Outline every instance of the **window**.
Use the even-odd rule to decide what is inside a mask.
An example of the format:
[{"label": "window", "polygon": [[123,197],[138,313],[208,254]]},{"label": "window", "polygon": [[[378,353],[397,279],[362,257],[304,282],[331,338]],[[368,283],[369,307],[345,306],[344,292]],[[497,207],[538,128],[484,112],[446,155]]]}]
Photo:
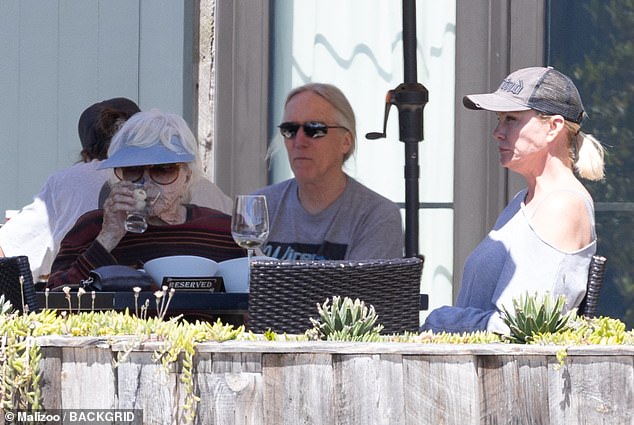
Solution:
[{"label": "window", "polygon": [[634,140],[634,89],[632,82],[634,7],[631,1],[617,0],[606,2],[602,0],[560,0],[548,2],[547,18],[546,57],[547,63],[559,69],[573,78],[580,92],[589,117],[583,124],[582,131],[595,135],[607,147],[606,168],[606,179],[600,182],[586,183],[595,201],[598,239],[598,252],[608,258],[606,275],[599,306],[599,314],[618,318],[625,321],[628,329],[634,326],[634,187],[634,149],[632,144]]}]

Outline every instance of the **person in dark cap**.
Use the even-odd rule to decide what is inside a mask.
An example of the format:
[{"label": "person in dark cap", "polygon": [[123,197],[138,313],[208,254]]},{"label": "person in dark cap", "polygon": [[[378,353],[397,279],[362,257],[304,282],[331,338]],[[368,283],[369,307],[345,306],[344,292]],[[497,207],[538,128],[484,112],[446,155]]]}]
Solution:
[{"label": "person in dark cap", "polygon": [[78,132],[82,148],[81,154],[83,162],[89,162],[95,160],[102,160],[106,159],[111,138],[118,128],[131,116],[140,111],[138,105],[131,100],[123,97],[119,97],[102,101],[94,104],[84,110],[80,117],[78,124]]},{"label": "person in dark cap", "polygon": [[0,228],[0,256],[11,256],[24,255],[28,256],[34,282],[46,279],[50,272],[51,265],[59,249],[60,242],[66,233],[80,216],[86,212],[97,208],[100,189],[108,179],[108,172],[97,168],[106,157],[111,138],[126,120],[140,110],[135,102],[126,98],[118,97],[93,104],[84,110],[79,119],[78,132],[82,148],[80,161],[51,175],[32,203],[22,208],[19,213]]},{"label": "person in dark cap", "polygon": [[494,93],[468,95],[463,98],[463,105],[469,109],[494,111],[499,121],[493,132],[502,166],[523,176],[528,186],[516,195],[502,212],[491,231],[466,259],[462,282],[455,306],[445,306],[431,311],[421,330],[456,332],[468,332],[483,330],[504,334],[510,333],[501,316],[504,308],[513,312],[513,300],[523,295],[540,295],[565,296],[565,312],[579,306],[585,293],[589,264],[596,251],[596,239],[593,199],[579,179],[598,180],[604,177],[604,150],[599,141],[579,130],[586,114],[579,92],[570,78],[551,67],[531,67],[517,70],[506,77]]}]

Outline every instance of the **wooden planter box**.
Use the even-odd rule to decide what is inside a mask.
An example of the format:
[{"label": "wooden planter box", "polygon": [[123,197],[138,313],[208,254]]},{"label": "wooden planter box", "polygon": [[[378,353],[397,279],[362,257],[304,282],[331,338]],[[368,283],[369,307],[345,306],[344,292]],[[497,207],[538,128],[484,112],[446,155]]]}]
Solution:
[{"label": "wooden planter box", "polygon": [[[436,345],[399,343],[261,342],[204,343],[198,346],[193,379],[199,396],[196,424],[311,424],[386,424],[457,424],[554,424],[561,425],[634,424],[634,346],[586,346],[569,348],[564,367],[560,367],[556,354],[560,347],[494,344],[480,345]],[[159,424],[182,423],[183,394],[179,363],[175,364],[168,376],[152,357],[160,343],[147,343],[134,351],[116,369],[111,365],[118,351],[127,350],[131,343],[122,340],[111,345],[99,338],[41,337],[38,342],[44,352],[41,364],[43,405],[47,409],[143,409],[144,423]]]}]

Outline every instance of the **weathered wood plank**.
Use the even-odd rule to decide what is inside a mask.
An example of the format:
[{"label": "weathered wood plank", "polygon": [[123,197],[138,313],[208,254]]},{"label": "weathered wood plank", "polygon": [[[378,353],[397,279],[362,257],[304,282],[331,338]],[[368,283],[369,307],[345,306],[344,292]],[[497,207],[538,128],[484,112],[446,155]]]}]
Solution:
[{"label": "weathered wood plank", "polygon": [[161,364],[153,360],[151,352],[130,352],[124,361],[119,363],[116,369],[117,374],[118,409],[139,409],[143,410],[144,423],[159,424],[168,424],[177,423],[178,413],[178,396],[176,392],[176,382],[177,376],[175,367],[166,368]]},{"label": "weathered wood plank", "polygon": [[619,356],[575,357],[568,356],[565,361],[565,366],[560,368],[554,359],[550,359],[549,376],[549,390],[551,421],[551,425],[592,424],[628,425],[634,424],[634,359],[630,357]]},{"label": "weathered wood plank", "polygon": [[[253,372],[257,373],[261,372],[261,353],[217,353],[213,354],[213,361],[207,364],[211,365],[211,372],[218,373],[230,373]],[[201,363],[198,367],[203,367],[203,365],[208,363]],[[201,356],[209,354],[207,353],[200,353]]]},{"label": "weathered wood plank", "polygon": [[402,424],[404,420],[404,397],[402,362],[402,356],[389,354],[381,355],[337,355],[333,357],[334,375],[334,383],[335,423],[343,425],[365,424],[372,425],[381,425]]},{"label": "weathered wood plank", "polygon": [[476,366],[477,359],[472,356],[408,356],[403,359],[404,371],[405,405],[405,424],[411,425],[424,424],[462,425],[479,425],[479,412],[480,394]]},{"label": "weathered wood plank", "polygon": [[[593,345],[564,347],[551,345],[546,346],[542,345],[507,344],[502,343],[488,344],[437,344],[382,342],[374,343],[352,343],[325,341],[294,341],[244,341],[208,342],[197,345],[197,351],[201,353],[206,352],[215,353],[226,352],[273,353],[317,353],[382,354],[389,353],[407,355],[498,355],[530,356],[537,355],[554,355],[559,351],[566,348],[569,355],[579,356],[616,355],[634,356],[634,345]],[[37,344],[41,346],[56,346],[67,347],[71,345],[78,346],[94,345],[107,347],[111,345],[113,351],[128,350],[131,341],[139,342],[139,337],[87,337],[45,336],[37,338]],[[161,347],[163,343],[159,341],[142,341],[138,351],[153,351]]]},{"label": "weathered wood plank", "polygon": [[[604,346],[570,347],[562,368],[556,357],[563,347],[539,347],[504,344],[441,346],[417,344],[232,341],[202,344],[194,359],[193,380],[195,394],[199,395],[196,424],[276,425],[283,424],[427,424],[460,425],[537,424],[552,425],[587,424],[634,425],[634,346]],[[65,338],[38,339],[43,356],[40,366],[43,407],[47,409],[72,408],[143,409],[145,424],[184,424],[185,385],[180,361],[165,367],[154,359],[154,352],[161,349],[163,342],[126,338],[109,341],[99,338]],[[111,359],[125,355],[115,369]]]},{"label": "weathered wood plank", "polygon": [[42,356],[39,367],[40,375],[40,387],[42,398],[42,405],[50,409],[61,409],[62,403],[61,397],[62,381],[60,378],[62,375],[62,349],[59,347],[41,347],[41,352]]},{"label": "weathered wood plank", "polygon": [[90,347],[71,347],[62,349],[62,363],[60,379],[61,383],[61,409],[112,409],[116,407],[114,379],[114,372],[111,364],[112,356],[109,350]]},{"label": "weathered wood plank", "polygon": [[481,396],[480,409],[481,423],[485,425],[510,424],[535,425],[549,424],[548,400],[543,394],[547,394],[548,384],[547,364],[545,356],[483,356],[478,359],[478,375],[480,379]]},{"label": "weathered wood plank", "polygon": [[[260,425],[264,424],[261,412],[263,411],[262,392],[263,387],[261,373],[252,373],[247,370],[253,368],[254,356],[247,353],[229,355],[234,357],[234,362],[227,358],[227,354],[215,355],[206,353],[198,356],[196,363],[196,386],[200,399],[197,410],[197,423],[202,424],[231,425]],[[217,367],[215,363],[222,363]]]},{"label": "weathered wood plank", "polygon": [[262,371],[262,376],[264,384],[263,402],[264,408],[263,415],[265,425],[295,425],[299,424],[326,425],[334,424],[334,404],[332,364],[332,356],[327,354],[315,353],[311,354],[263,354]]}]

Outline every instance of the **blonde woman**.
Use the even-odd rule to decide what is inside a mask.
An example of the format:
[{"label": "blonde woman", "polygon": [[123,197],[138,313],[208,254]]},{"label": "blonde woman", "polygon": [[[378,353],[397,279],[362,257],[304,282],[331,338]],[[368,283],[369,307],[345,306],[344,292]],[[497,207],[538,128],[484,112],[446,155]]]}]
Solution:
[{"label": "blonde woman", "polygon": [[509,332],[500,315],[501,307],[512,308],[512,300],[524,293],[562,295],[566,297],[566,311],[579,305],[585,293],[589,263],[596,250],[596,241],[593,200],[579,178],[594,180],[603,178],[603,148],[597,140],[579,130],[585,113],[579,93],[571,79],[552,68],[532,67],[518,70],[506,77],[495,93],[464,96],[463,103],[468,109],[495,111],[499,121],[492,135],[498,146],[501,165],[523,176],[528,186],[518,193],[500,215],[493,229],[468,257],[464,267],[463,281],[455,306],[445,306],[431,312],[422,328],[426,330],[456,332],[483,330],[504,333]]}]

